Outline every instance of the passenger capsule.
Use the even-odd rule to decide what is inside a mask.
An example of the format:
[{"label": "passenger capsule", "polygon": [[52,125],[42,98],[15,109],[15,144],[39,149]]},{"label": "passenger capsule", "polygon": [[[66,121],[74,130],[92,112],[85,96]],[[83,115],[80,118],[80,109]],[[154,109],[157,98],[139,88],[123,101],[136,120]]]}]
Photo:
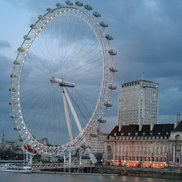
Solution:
[{"label": "passenger capsule", "polygon": [[60,3],[58,3],[55,5],[59,8],[61,8],[65,6]]},{"label": "passenger capsule", "polygon": [[76,1],[75,4],[80,7],[83,6],[83,3],[82,3],[78,1]]},{"label": "passenger capsule", "polygon": [[31,39],[28,35],[24,35],[23,39],[24,38],[26,40],[30,40]]},{"label": "passenger capsule", "polygon": [[17,140],[22,142],[23,140],[20,138]]},{"label": "passenger capsule", "polygon": [[9,102],[9,105],[15,105],[15,102]]},{"label": "passenger capsule", "polygon": [[53,9],[49,8],[47,8],[47,11],[50,13],[54,12],[53,11]]},{"label": "passenger capsule", "polygon": [[66,4],[69,6],[73,6],[73,3],[70,1],[66,1]]},{"label": "passenger capsule", "polygon": [[98,118],[98,122],[101,123],[106,123],[106,120],[100,118],[99,120]]},{"label": "passenger capsule", "polygon": [[33,24],[31,24],[30,27],[32,29],[36,29],[37,27]]},{"label": "passenger capsule", "polygon": [[12,92],[16,92],[16,89],[14,88],[10,88],[9,91]]},{"label": "passenger capsule", "polygon": [[114,86],[111,84],[107,87],[111,90],[116,90],[117,88],[117,86]]},{"label": "passenger capsule", "polygon": [[113,40],[113,37],[109,35],[107,35],[104,37],[108,40]]},{"label": "passenger capsule", "polygon": [[15,65],[20,65],[20,62],[16,60],[12,63]]},{"label": "passenger capsule", "polygon": [[108,102],[105,102],[104,105],[106,107],[112,107],[112,104]]},{"label": "passenger capsule", "polygon": [[41,20],[44,20],[45,19],[44,16],[40,15],[37,17]]},{"label": "passenger capsule", "polygon": [[97,137],[98,136],[97,133],[93,133],[95,132],[89,134],[91,135],[89,136],[93,137]]},{"label": "passenger capsule", "polygon": [[105,27],[109,27],[107,26],[109,25],[104,22],[100,22],[100,25],[105,28]]},{"label": "passenger capsule", "polygon": [[112,72],[118,72],[118,70],[114,67],[112,66],[108,69]]},{"label": "passenger capsule", "polygon": [[16,127],[12,128],[16,131],[20,131],[20,129]]},{"label": "passenger capsule", "polygon": [[108,53],[113,56],[118,54],[117,53],[117,52],[113,50],[109,50]]},{"label": "passenger capsule", "polygon": [[15,78],[17,76],[15,74],[11,74],[10,76],[11,78]]},{"label": "passenger capsule", "polygon": [[25,49],[21,47],[17,49],[19,52],[24,52],[25,50]]},{"label": "passenger capsule", "polygon": [[88,148],[88,145],[84,144],[81,144],[81,147],[84,148]]},{"label": "passenger capsule", "polygon": [[85,7],[84,5],[85,9],[90,10],[94,9],[89,5],[85,5]]},{"label": "passenger capsule", "polygon": [[94,11],[93,14],[93,16],[97,17],[101,17],[101,14],[98,12]]},{"label": "passenger capsule", "polygon": [[11,118],[15,118],[15,115],[13,114],[10,115]]}]

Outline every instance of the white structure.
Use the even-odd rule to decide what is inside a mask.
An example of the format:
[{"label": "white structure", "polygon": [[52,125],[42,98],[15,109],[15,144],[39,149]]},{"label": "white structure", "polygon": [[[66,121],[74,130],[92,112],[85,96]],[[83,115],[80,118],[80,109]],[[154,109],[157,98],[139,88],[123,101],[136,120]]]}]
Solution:
[{"label": "white structure", "polygon": [[118,111],[118,124],[121,128],[122,125],[136,124],[138,124],[141,126],[144,124],[157,124],[158,122],[158,90],[159,92],[158,84],[150,81],[142,80],[137,80],[139,81],[135,81],[122,84],[122,90],[119,94]]},{"label": "white structure", "polygon": [[[12,107],[12,113],[10,117],[15,120],[16,129],[24,143],[32,148],[40,155],[59,156],[65,155],[68,151],[75,150],[74,147],[79,148],[85,143],[86,135],[91,134],[94,127],[104,122],[103,118],[106,108],[112,107],[110,100],[111,91],[117,89],[113,84],[113,75],[117,70],[114,65],[114,57],[118,53],[110,47],[113,37],[106,33],[107,24],[100,20],[101,14],[92,10],[91,6],[78,2],[73,3],[67,0],[65,5],[57,3],[55,9],[47,8],[47,12],[43,15],[39,15],[37,20],[34,24],[30,25],[30,29],[24,37],[23,43],[18,49],[18,53],[16,59],[13,63],[14,64],[13,73],[9,76],[12,78],[10,91],[11,93],[11,102],[9,103]],[[47,136],[51,144],[50,139],[54,138],[54,146],[48,146],[43,144],[38,141],[40,137],[39,132],[31,133],[33,130],[28,123],[31,119],[31,126],[35,126],[36,131],[44,132],[43,136]],[[41,55],[42,51],[37,52],[37,48],[39,40],[43,40],[42,45],[48,45],[48,47],[42,47],[43,51],[48,53],[50,49],[52,54],[47,54],[43,56],[44,63],[42,58],[35,62],[31,61],[31,55]],[[30,107],[35,105],[39,107],[38,105],[43,106],[40,114],[31,114],[38,110],[34,107]],[[74,92],[68,95],[66,87],[75,87]],[[60,90],[55,88],[50,85],[50,83],[56,83],[61,86]],[[84,117],[79,113],[84,113],[84,109],[87,110],[90,116]],[[89,37],[92,43],[85,41],[83,43],[83,37]],[[74,134],[71,127],[76,125],[78,130]],[[59,122],[65,119],[68,132],[65,132],[64,122]],[[50,36],[46,40],[47,34],[52,35],[58,35],[54,39]],[[26,77],[26,67],[32,70]],[[80,95],[80,99],[75,100],[75,105],[72,98]],[[59,100],[61,95],[60,91],[62,89],[63,100]],[[91,77],[93,81],[92,84],[87,84]],[[55,130],[60,131],[59,137],[57,137]],[[69,39],[62,38],[69,33]],[[46,91],[46,97],[42,95],[42,91]],[[37,96],[36,98],[44,97],[43,99],[37,100],[33,95]],[[30,100],[25,99],[27,95],[31,96]],[[37,119],[38,116],[46,116],[45,118]],[[55,25],[61,25],[58,30]],[[73,45],[65,47],[65,40],[67,45]],[[68,115],[72,114],[72,120]],[[79,41],[81,47],[77,46]],[[66,77],[70,81],[65,81]],[[20,109],[26,107],[24,111]],[[86,122],[80,123],[81,120]],[[55,73],[50,75],[47,73]],[[37,89],[33,89],[34,85]],[[80,31],[82,36],[80,38]],[[39,65],[43,63],[44,66]],[[92,91],[94,88],[94,95]],[[70,30],[68,33],[67,28]],[[43,127],[47,125],[47,128]],[[20,93],[21,88],[21,97]]]},{"label": "white structure", "polygon": [[104,142],[106,141],[108,134],[109,133],[105,133],[99,132],[98,135],[93,136],[89,135],[91,136],[88,136],[87,140],[90,147],[90,149],[92,153],[97,155],[98,154],[102,154],[104,151]]},{"label": "white structure", "polygon": [[165,162],[182,164],[182,122],[181,120],[175,128],[173,124],[154,124],[152,131],[150,125],[143,125],[140,131],[139,125],[123,125],[120,130],[117,125],[108,136],[105,142],[105,162],[112,163],[113,160],[140,161],[161,161]]}]

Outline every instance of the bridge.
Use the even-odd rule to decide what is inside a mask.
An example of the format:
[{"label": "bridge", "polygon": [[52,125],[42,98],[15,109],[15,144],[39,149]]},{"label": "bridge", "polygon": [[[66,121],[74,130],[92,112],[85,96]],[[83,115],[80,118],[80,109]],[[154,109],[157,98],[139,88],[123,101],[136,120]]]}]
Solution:
[{"label": "bridge", "polygon": [[0,163],[24,163],[24,160],[0,160]]},{"label": "bridge", "polygon": [[85,168],[93,168],[96,166],[93,164],[81,164],[76,162],[74,163],[38,163],[32,164],[32,169],[35,170],[50,169],[76,169],[81,170]]}]

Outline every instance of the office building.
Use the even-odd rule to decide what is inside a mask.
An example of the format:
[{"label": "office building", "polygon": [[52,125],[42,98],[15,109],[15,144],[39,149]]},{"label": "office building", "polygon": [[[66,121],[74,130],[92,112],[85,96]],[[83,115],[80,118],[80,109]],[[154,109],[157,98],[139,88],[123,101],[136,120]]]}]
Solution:
[{"label": "office building", "polygon": [[122,84],[122,89],[120,93],[119,92],[118,103],[118,124],[121,128],[122,125],[136,124],[140,125],[140,127],[144,124],[157,124],[158,122],[158,99],[159,85],[156,83],[150,81],[142,80],[137,80],[139,81],[134,81]]}]

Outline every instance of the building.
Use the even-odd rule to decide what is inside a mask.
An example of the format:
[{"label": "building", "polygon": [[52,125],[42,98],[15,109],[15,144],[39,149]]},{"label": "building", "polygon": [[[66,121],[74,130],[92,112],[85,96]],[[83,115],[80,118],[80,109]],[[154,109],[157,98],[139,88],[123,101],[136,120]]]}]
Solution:
[{"label": "building", "polygon": [[139,81],[134,81],[122,84],[122,90],[119,94],[118,101],[118,124],[121,128],[122,125],[137,124],[141,126],[143,125],[141,124],[157,124],[158,122],[158,99],[159,85],[156,83],[150,81],[142,80],[137,80]]},{"label": "building", "polygon": [[93,153],[99,162],[102,159],[104,151],[104,147],[106,139],[107,139],[108,133],[107,134],[99,131],[98,134],[94,135],[90,134],[92,135],[87,136],[87,141],[89,145],[91,153]]},{"label": "building", "polygon": [[173,124],[161,124],[147,125],[143,125],[141,129],[139,125],[134,124],[130,125],[123,125],[120,130],[119,126],[115,127],[108,136],[105,142],[105,161],[110,163],[114,160],[123,160],[130,161],[128,160],[143,161],[160,161],[172,163],[178,163],[182,164],[182,121],[178,121]]}]

